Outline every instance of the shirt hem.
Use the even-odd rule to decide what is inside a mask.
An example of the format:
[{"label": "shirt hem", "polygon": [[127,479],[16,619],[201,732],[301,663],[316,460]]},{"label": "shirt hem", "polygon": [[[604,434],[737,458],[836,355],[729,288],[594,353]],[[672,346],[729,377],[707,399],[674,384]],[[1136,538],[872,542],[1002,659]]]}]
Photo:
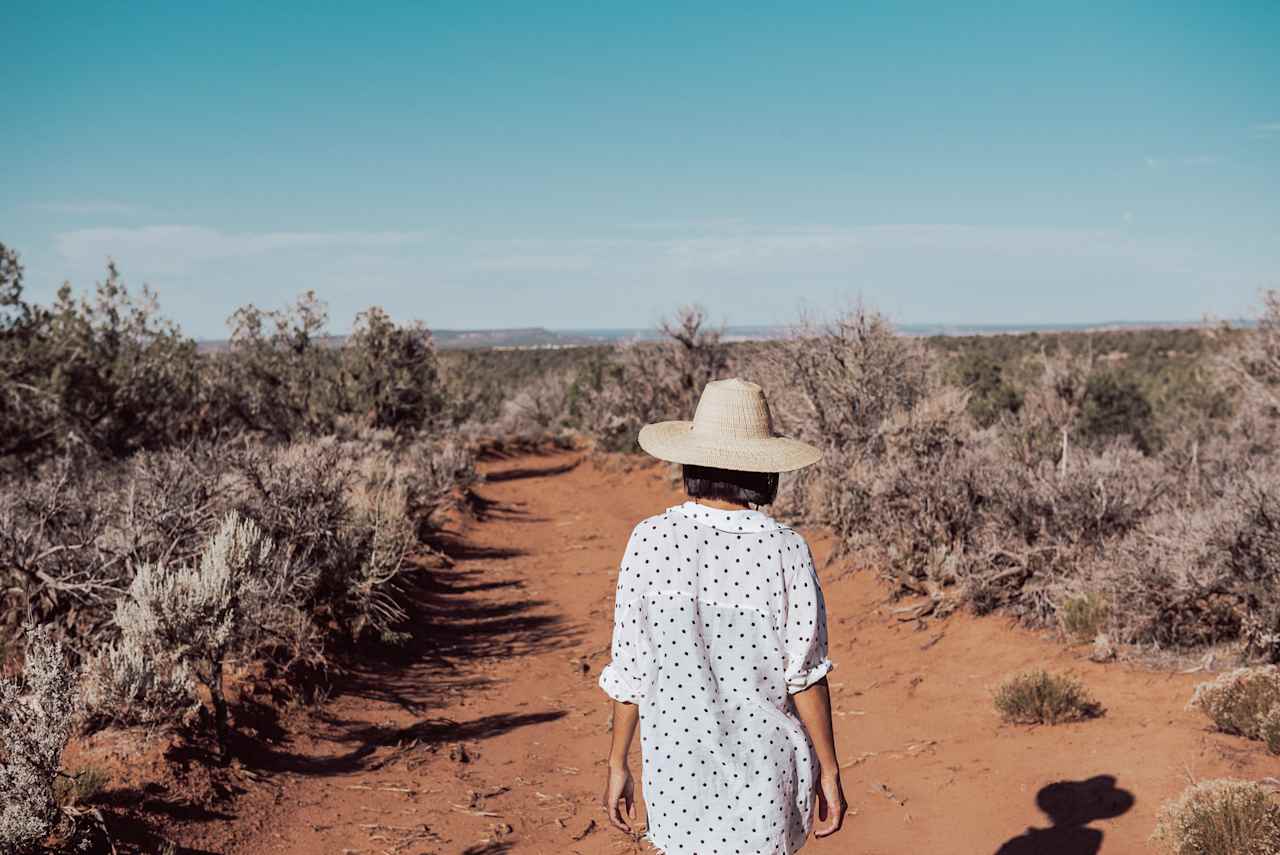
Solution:
[{"label": "shirt hem", "polygon": [[[773,850],[769,852],[762,852],[744,853],[744,855],[793,855],[806,845],[810,834],[807,832],[804,839],[794,848],[790,848],[784,844],[783,848]],[[655,839],[651,832],[646,831],[643,838],[650,844],[658,855],[679,855],[666,844]]]}]

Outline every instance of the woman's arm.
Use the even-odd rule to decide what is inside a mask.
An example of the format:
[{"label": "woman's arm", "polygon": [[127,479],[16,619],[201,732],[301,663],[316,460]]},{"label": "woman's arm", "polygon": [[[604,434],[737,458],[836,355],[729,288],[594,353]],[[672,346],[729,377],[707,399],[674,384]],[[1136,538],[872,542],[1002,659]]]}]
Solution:
[{"label": "woman's arm", "polygon": [[602,802],[612,824],[624,831],[633,834],[631,824],[635,819],[634,783],[629,767],[628,756],[637,725],[639,714],[639,705],[613,700],[612,740],[609,758],[609,774]]},{"label": "woman's arm", "polygon": [[797,713],[814,746],[820,764],[819,795],[819,821],[815,828],[815,836],[822,837],[832,834],[841,827],[847,808],[841,784],[835,747],[828,681],[825,676],[808,687],[792,695]]},{"label": "woman's arm", "polygon": [[610,768],[628,768],[628,756],[638,721],[639,709],[638,705],[615,700],[613,706],[612,740],[609,761]]}]

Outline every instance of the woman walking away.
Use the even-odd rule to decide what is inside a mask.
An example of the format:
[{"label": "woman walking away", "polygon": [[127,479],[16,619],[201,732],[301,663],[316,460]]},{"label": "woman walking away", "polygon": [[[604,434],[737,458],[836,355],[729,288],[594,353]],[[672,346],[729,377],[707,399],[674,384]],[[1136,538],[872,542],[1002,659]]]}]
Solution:
[{"label": "woman walking away", "polygon": [[692,420],[647,424],[638,435],[641,447],[654,457],[681,464],[688,501],[640,522],[632,532],[619,568],[611,662],[600,675],[600,686],[614,699],[612,743],[604,805],[614,825],[630,833],[635,817],[635,792],[627,757],[636,726],[640,723],[648,838],[664,855],[788,855],[801,848],[812,830],[821,838],[840,829],[846,809],[835,752],[826,673],[830,670],[824,602],[808,546],[801,535],[750,506],[770,504],[776,496],[779,473],[809,466],[821,457],[814,447],[773,434],[767,402],[758,384],[732,379],[707,383]]}]

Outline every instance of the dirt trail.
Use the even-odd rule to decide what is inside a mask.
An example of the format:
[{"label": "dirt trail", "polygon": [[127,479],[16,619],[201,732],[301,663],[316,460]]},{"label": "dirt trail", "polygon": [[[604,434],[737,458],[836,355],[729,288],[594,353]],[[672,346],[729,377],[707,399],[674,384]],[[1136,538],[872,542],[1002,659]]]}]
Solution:
[{"label": "dirt trail", "polygon": [[[180,840],[192,851],[240,853],[442,853],[623,853],[648,849],[607,826],[597,804],[607,743],[608,705],[594,683],[607,657],[615,566],[632,524],[680,500],[660,465],[611,473],[566,453],[487,463],[483,516],[454,543],[455,567],[434,572],[417,596],[418,630],[399,661],[371,669],[251,770],[234,816],[185,825]],[[805,852],[1086,855],[1146,852],[1157,806],[1193,778],[1275,775],[1279,766],[1253,743],[1206,732],[1200,717],[1183,709],[1197,678],[1089,663],[1081,650],[1068,649],[994,618],[955,617],[925,626],[894,620],[875,575],[825,565],[829,544],[812,539],[827,595],[832,645],[834,708],[847,792],[856,814],[836,839],[811,844]],[[1050,729],[1000,725],[990,705],[990,688],[1011,672],[1032,666],[1077,670],[1108,710],[1101,720]],[[1082,782],[1045,791],[1057,825],[1037,807],[1037,794],[1055,782]]]}]

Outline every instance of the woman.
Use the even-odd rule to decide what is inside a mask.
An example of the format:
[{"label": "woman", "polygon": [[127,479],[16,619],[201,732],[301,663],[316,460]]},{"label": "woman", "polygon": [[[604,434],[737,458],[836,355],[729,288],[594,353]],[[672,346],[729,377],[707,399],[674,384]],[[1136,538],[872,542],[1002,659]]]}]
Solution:
[{"label": "woman", "polygon": [[821,452],[805,443],[773,435],[768,406],[759,385],[733,379],[707,383],[692,420],[645,425],[638,436],[641,447],[654,457],[682,464],[688,501],[640,522],[632,533],[621,564],[616,592],[612,660],[600,675],[600,685],[613,699],[613,735],[604,805],[614,825],[630,833],[635,816],[634,785],[626,758],[639,720],[649,840],[666,855],[788,855],[801,847],[814,827],[815,793],[818,837],[838,831],[846,811],[834,746],[826,672],[830,671],[824,602],[804,537],[750,506],[774,501],[779,474],[817,462]]}]

